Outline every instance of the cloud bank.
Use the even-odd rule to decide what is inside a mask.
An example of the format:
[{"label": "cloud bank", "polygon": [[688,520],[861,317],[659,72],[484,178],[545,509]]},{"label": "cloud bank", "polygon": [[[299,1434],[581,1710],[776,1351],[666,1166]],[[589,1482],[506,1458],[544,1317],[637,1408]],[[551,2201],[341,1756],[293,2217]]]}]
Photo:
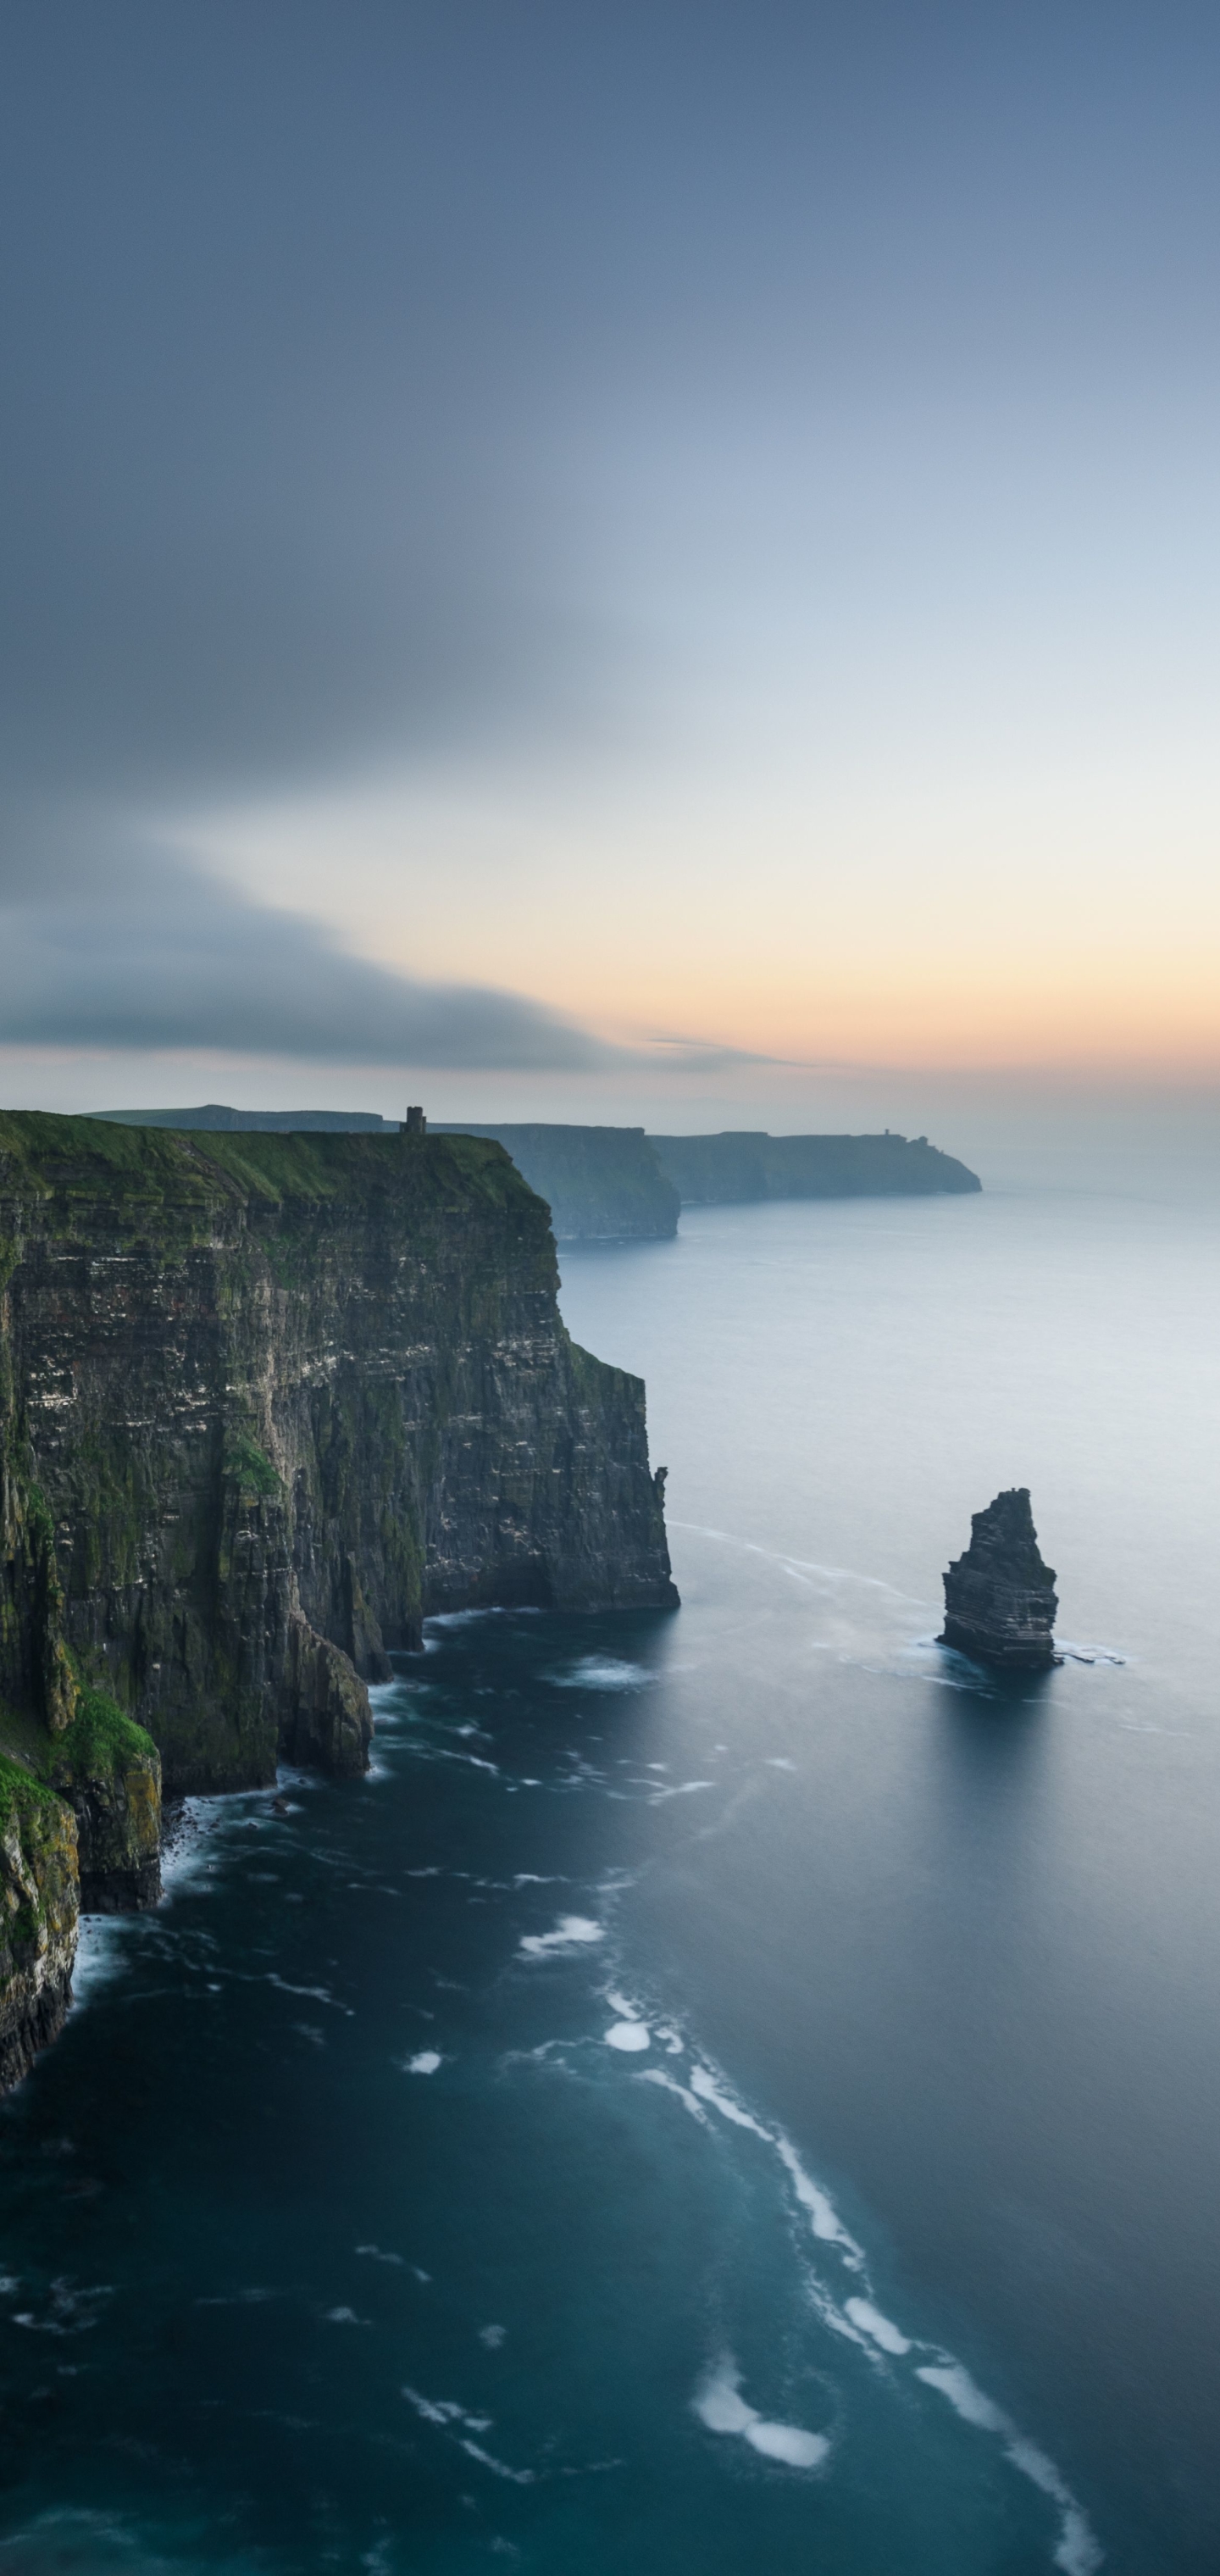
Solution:
[{"label": "cloud bank", "polygon": [[343,950],[316,921],[251,901],[180,858],[45,815],[13,819],[0,854],[0,1043],[149,1052],[190,1049],[357,1065],[584,1073],[639,1067],[704,1071],[747,1059],[727,1050],[666,1041],[654,1050],[616,1046],[529,997],[491,987],[413,979]]}]

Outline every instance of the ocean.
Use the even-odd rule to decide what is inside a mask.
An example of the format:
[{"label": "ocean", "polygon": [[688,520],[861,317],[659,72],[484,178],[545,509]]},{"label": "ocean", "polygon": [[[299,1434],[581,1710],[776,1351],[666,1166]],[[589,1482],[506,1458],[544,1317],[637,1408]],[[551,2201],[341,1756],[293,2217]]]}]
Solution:
[{"label": "ocean", "polygon": [[[470,2576],[497,2563],[546,2576],[1090,2576],[1214,2576],[1219,2563],[1220,1901],[1217,1606],[1220,1208],[1179,1176],[1121,1184],[1011,1187],[972,1198],[686,1210],[676,1242],[563,1251],[563,1311],[580,1342],[647,1377],[653,1462],[665,1463],[679,1613],[612,1618],[517,1612],[441,1619],[378,1693],[374,1771],[359,1784],[286,1774],[275,1792],[191,1804],[154,1917],[89,1926],[68,2030],[0,2111],[0,2576],[178,2576],[178,2571]],[[1061,1666],[1044,1678],[992,1679],[937,1646],[943,1565],[967,1543],[971,1510],[1023,1483],[1060,1593]]]}]

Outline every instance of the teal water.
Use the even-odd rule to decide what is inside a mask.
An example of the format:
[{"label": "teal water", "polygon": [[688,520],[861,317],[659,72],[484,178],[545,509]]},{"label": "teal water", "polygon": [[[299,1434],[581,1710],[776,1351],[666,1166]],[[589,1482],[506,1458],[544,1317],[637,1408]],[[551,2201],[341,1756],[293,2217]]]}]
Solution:
[{"label": "teal water", "polygon": [[[579,1339],[648,1374],[654,1458],[666,1460],[680,1614],[623,1620],[506,1613],[440,1622],[379,1696],[375,1775],[195,1806],[157,1916],[93,1930],[68,2032],[0,2114],[0,2570],[474,2570],[497,2560],[540,2571],[1019,2576],[1033,2570],[1211,2571],[1220,2563],[1217,2378],[1220,1871],[1217,1867],[1215,1210],[1200,1203],[1030,1193],[960,1202],[689,1212],[676,1244],[565,1256],[564,1307]],[[934,1647],[940,1570],[978,1504],[1012,1480],[1029,1482],[1072,1654],[1048,1680],[1001,1688]]]}]

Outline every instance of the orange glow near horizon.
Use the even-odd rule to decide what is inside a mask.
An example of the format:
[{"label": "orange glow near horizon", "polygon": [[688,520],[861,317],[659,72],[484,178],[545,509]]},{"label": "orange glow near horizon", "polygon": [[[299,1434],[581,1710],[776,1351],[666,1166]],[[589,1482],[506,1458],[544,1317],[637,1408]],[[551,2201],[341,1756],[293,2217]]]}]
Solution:
[{"label": "orange glow near horizon", "polygon": [[752,781],[726,758],[722,799],[709,778],[610,773],[598,784],[503,772],[478,779],[408,779],[201,819],[180,844],[262,902],[324,918],[339,944],[404,975],[512,989],[615,1041],[700,1043],[812,1066],[1077,1070],[1107,1079],[1208,1080],[1220,1075],[1220,878],[1200,782],[1165,816],[1145,780],[1140,798],[1121,771],[1047,807],[1001,784],[922,792],[793,780],[756,807]]}]

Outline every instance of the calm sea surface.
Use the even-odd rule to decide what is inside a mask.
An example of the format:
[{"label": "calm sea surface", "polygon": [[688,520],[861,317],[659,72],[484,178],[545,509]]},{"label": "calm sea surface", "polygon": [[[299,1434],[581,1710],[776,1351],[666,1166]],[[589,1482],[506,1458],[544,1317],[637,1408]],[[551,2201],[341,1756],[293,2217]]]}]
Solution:
[{"label": "calm sea surface", "polygon": [[[1214,2576],[1220,2565],[1220,1731],[1217,1726],[1220,1415],[1215,1201],[1028,1191],[962,1200],[686,1212],[676,1244],[564,1254],[564,1311],[580,1341],[647,1375],[654,1460],[665,1461],[680,1614],[615,1620],[503,1614],[439,1622],[378,1698],[375,1775],[198,1805],[156,1917],[92,1930],[68,2033],[0,2113],[0,2572],[322,2571],[469,2576],[498,2562],[547,2576],[1089,2576]],[[1064,1665],[1046,1680],[1001,1686],[936,1648],[941,1572],[980,1505],[1023,1482],[1060,1589]]]}]

